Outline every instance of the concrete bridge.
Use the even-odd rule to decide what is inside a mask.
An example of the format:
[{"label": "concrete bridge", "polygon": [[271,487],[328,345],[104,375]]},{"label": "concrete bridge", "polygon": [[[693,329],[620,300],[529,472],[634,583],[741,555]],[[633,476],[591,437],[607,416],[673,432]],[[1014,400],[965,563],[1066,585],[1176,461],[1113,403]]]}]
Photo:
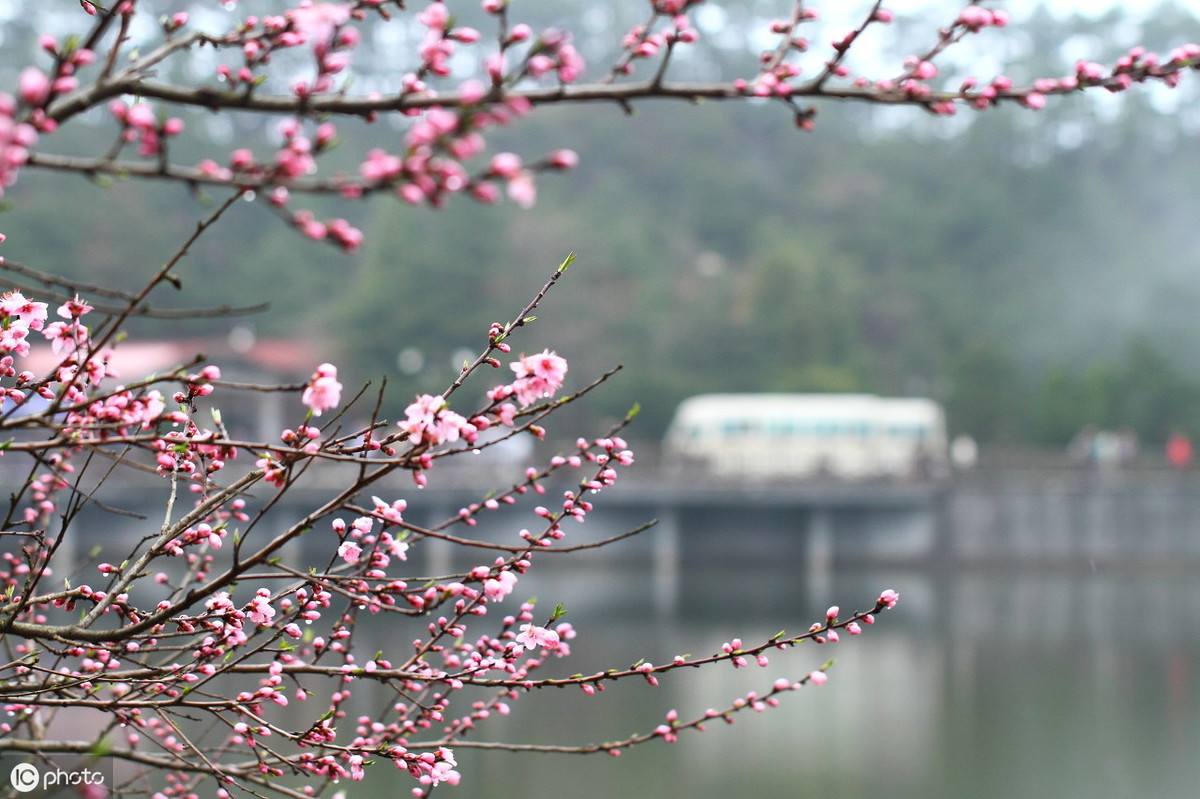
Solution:
[{"label": "concrete bridge", "polygon": [[[948,483],[780,483],[712,481],[700,475],[673,474],[640,463],[622,473],[617,485],[595,497],[597,509],[583,526],[565,522],[572,543],[591,543],[657,519],[655,529],[603,552],[606,559],[652,559],[667,570],[689,562],[749,564],[780,559],[818,573],[834,566],[862,564],[990,566],[1004,563],[1091,568],[1097,564],[1200,565],[1200,473],[1153,468],[1112,471],[1040,466],[1004,466],[960,474]],[[503,488],[519,471],[490,467],[482,469],[439,468],[432,473],[429,488],[417,489],[403,473],[369,489],[361,502],[369,507],[371,494],[410,502],[404,517],[424,527],[455,516],[460,508],[483,499],[488,489]],[[104,501],[145,518],[89,510],[79,531],[79,547],[129,543],[161,525],[167,489],[161,477],[110,488]],[[529,511],[536,503],[555,508],[571,482],[547,480],[545,494],[525,496],[519,506],[488,514],[478,528],[460,528],[466,535],[510,541],[521,527],[535,529],[541,520]],[[273,513],[280,522],[307,512],[329,498],[337,483],[318,479],[289,493]],[[431,546],[429,567],[436,572],[454,565],[452,548]],[[324,541],[319,530],[307,536],[303,549],[322,550]],[[257,486],[250,505],[269,499],[274,488]]]}]

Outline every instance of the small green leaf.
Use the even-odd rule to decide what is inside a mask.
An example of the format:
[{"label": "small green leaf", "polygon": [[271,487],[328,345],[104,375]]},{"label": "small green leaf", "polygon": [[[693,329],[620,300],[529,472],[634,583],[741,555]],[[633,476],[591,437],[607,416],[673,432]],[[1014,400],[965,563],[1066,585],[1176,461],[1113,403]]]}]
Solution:
[{"label": "small green leaf", "polygon": [[106,737],[102,737],[95,742],[89,751],[89,756],[97,758],[104,757],[112,751],[113,747],[110,739]]}]

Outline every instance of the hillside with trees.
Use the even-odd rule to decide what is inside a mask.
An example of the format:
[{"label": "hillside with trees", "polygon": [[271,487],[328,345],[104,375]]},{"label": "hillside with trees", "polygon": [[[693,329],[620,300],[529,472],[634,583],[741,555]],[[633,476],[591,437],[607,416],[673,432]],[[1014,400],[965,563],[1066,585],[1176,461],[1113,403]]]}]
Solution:
[{"label": "hillside with trees", "polygon": [[[223,238],[202,243],[190,257],[203,264],[201,285],[188,285],[189,301],[225,305],[270,304],[270,311],[243,320],[260,334],[312,337],[360,382],[386,375],[395,405],[451,374],[482,325],[520,299],[565,252],[579,252],[579,276],[558,300],[570,310],[540,323],[538,333],[570,353],[582,372],[597,373],[619,362],[627,366],[599,400],[614,417],[636,401],[644,408],[639,436],[657,436],[680,398],[706,391],[864,391],[935,396],[947,403],[953,428],[982,438],[1061,444],[1084,424],[1129,427],[1152,441],[1179,427],[1200,435],[1200,358],[1193,310],[1200,299],[1200,246],[1192,233],[1195,201],[1183,183],[1200,163],[1195,114],[1181,111],[1197,93],[1188,84],[1174,90],[1060,103],[1036,115],[1015,106],[988,111],[988,124],[931,119],[911,110],[831,107],[821,110],[820,135],[808,136],[771,108],[744,114],[716,102],[701,108],[599,106],[583,114],[549,108],[519,133],[532,147],[566,145],[589,155],[572,174],[542,181],[536,209],[454,202],[436,211],[384,200],[353,208],[368,243],[356,255],[311,248],[264,212],[239,215]],[[125,272],[127,230],[136,225],[144,253],[166,253],[174,223],[185,218],[196,201],[176,187],[83,184],[78,177],[40,174],[27,176],[22,206],[8,210],[7,226],[54,227],[55,260],[82,280],[115,287],[137,279]],[[1076,58],[1104,58],[1130,37],[1167,46],[1195,31],[1196,19],[1175,6],[1142,25],[1118,10],[1095,19],[1041,17],[1016,60],[1065,72]],[[345,127],[340,148],[353,153],[374,129]],[[263,137],[271,132],[248,128],[225,136]],[[320,306],[320,329],[311,329],[313,303]]]}]

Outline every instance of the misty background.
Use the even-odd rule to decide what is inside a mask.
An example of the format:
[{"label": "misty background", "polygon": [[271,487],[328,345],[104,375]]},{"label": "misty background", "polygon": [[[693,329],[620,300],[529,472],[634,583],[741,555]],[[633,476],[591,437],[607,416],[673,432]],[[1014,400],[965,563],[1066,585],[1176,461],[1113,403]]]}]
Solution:
[{"label": "misty background", "polygon": [[[546,108],[492,137],[490,152],[511,149],[530,159],[562,146],[581,153],[576,171],[542,176],[536,208],[485,207],[460,196],[436,212],[383,196],[356,203],[298,196],[292,206],[348,218],[367,234],[363,250],[350,256],[309,242],[260,206],[228,217],[192,250],[181,270],[180,306],[271,304],[268,312],[215,327],[248,326],[259,337],[300,338],[337,364],[350,385],[387,376],[392,414],[418,392],[438,390],[470,351],[481,349],[489,322],[515,314],[569,251],[580,259],[515,344],[520,352],[552,347],[569,359],[574,388],[620,363],[626,368],[578,413],[616,417],[640,402],[635,438],[658,438],[682,397],[709,391],[859,391],[932,396],[946,404],[951,428],[985,441],[1060,446],[1085,425],[1131,428],[1145,441],[1160,441],[1176,428],[1200,436],[1200,341],[1194,321],[1200,290],[1194,175],[1200,168],[1196,80],[1174,90],[1140,87],[1124,95],[1054,98],[1042,113],[1011,106],[940,120],[917,111],[822,103],[814,134],[798,131],[789,112],[770,103],[643,103],[631,110],[597,105]],[[97,284],[133,289],[171,253],[205,208],[185,188],[144,181],[101,182],[25,169],[0,214],[9,259]],[[1162,53],[1198,35],[1196,17],[1169,2],[1154,14],[1120,8],[1083,17],[1037,7],[1010,30],[989,33],[946,61],[942,75],[1005,72],[1019,82],[1035,76],[1073,74],[1076,58],[1110,63],[1136,41]],[[727,3],[700,16],[706,44],[677,65],[678,76],[704,79],[744,67],[754,27],[771,3]],[[175,159],[225,158],[238,145],[270,154],[271,123],[190,112]],[[573,1],[527,4],[534,20],[581,20],[581,47],[595,70],[614,39],[641,15]],[[959,4],[930,3],[863,47],[859,68],[899,61],[922,47]],[[55,28],[36,3],[0,2],[0,76],[6,85],[33,56],[37,31]],[[339,121],[342,143],[325,164],[351,171],[370,146],[398,146],[403,129],[383,120],[371,126]],[[103,152],[116,132],[110,120],[97,118],[42,139],[51,152]],[[389,25],[357,67],[364,86],[385,86],[404,68],[388,58],[406,33]],[[213,334],[212,321],[172,324],[172,335]],[[132,326],[134,337],[164,337],[161,324]],[[188,67],[207,80],[203,59]]]}]

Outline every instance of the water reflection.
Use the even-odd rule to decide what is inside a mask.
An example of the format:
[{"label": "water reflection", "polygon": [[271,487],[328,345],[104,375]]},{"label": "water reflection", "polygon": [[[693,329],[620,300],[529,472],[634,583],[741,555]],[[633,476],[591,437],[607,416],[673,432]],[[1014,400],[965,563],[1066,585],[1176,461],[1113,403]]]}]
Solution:
[{"label": "water reflection", "polygon": [[[859,639],[774,653],[768,668],[691,670],[663,677],[658,688],[630,680],[591,698],[574,688],[522,697],[509,717],[494,716],[474,732],[473,739],[562,744],[600,742],[654,729],[674,707],[685,720],[836,658],[828,684],[787,695],[777,710],[741,714],[731,730],[721,723],[672,745],[655,742],[613,758],[498,753],[456,748],[465,783],[437,793],[493,799],[652,797],[973,797],[1193,797],[1200,785],[1200,680],[1197,673],[1200,584],[1193,569],[1199,549],[1200,489],[1174,474],[1139,483],[1124,475],[1067,474],[1048,479],[1020,473],[993,484],[956,485],[943,531],[904,516],[904,524],[847,513],[821,526],[805,511],[761,507],[686,507],[642,537],[573,557],[542,556],[511,601],[537,596],[546,611],[562,600],[577,631],[571,659],[548,665],[547,676],[670,660],[675,654],[707,655],[735,636],[752,643],[783,630],[802,631],[830,605],[866,608],[884,587],[900,590],[901,604]],[[850,567],[897,539],[940,546],[969,568]],[[644,508],[632,506],[604,511],[570,533],[573,544],[596,540],[645,521]],[[376,617],[362,620],[355,640],[365,652],[392,651],[414,631]],[[349,798],[408,795],[410,777],[386,767],[368,770],[367,784],[346,786]],[[417,570],[442,574],[475,565],[462,554],[430,544]],[[391,699],[360,686],[354,694],[351,716],[384,714]],[[106,559],[119,560],[131,537],[98,524]],[[312,536],[290,553],[304,564],[326,545]],[[823,528],[828,547],[813,546]]]},{"label": "water reflection", "polygon": [[[827,603],[864,606],[886,586],[901,591],[902,604],[860,639],[822,647],[808,645],[773,655],[768,668],[691,670],[666,677],[657,689],[632,680],[591,698],[576,690],[528,695],[509,717],[494,717],[477,731],[478,740],[512,740],[531,743],[583,743],[615,739],[656,726],[671,707],[686,719],[768,685],[777,677],[802,675],[831,657],[837,659],[828,684],[789,694],[777,710],[741,714],[732,729],[721,723],[672,745],[655,742],[615,758],[458,751],[464,784],[443,791],[496,799],[552,796],[606,799],[616,796],[897,797],[1192,797],[1200,784],[1197,661],[1200,585],[1191,574],[1107,571],[1063,573],[838,570],[817,596],[788,563],[735,571],[691,565],[681,571],[673,612],[656,611],[654,569],[603,563],[581,572],[563,560],[530,575],[520,587],[548,606],[565,600],[578,635],[571,659],[553,665],[562,674],[712,652],[734,635],[755,642],[783,629],[800,630],[821,616]],[[382,772],[370,781],[381,795],[392,795],[404,778]]]}]

